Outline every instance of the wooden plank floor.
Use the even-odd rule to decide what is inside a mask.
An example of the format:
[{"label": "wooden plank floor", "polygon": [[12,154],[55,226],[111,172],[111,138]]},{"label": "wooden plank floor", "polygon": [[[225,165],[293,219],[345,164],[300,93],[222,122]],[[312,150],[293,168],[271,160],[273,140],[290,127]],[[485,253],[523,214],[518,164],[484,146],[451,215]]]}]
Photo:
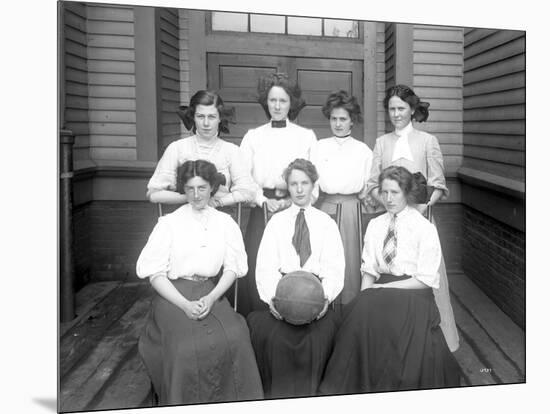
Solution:
[{"label": "wooden plank floor", "polygon": [[[73,321],[60,325],[59,366],[60,379],[59,410],[65,412],[146,407],[152,406],[150,382],[137,350],[137,340],[145,322],[153,292],[149,284],[142,282],[101,282],[88,285],[76,294],[76,317]],[[463,274],[450,274],[451,297],[460,336],[460,347],[454,354],[462,369],[464,385],[483,385],[525,382],[525,332],[516,325],[482,292]]]}]

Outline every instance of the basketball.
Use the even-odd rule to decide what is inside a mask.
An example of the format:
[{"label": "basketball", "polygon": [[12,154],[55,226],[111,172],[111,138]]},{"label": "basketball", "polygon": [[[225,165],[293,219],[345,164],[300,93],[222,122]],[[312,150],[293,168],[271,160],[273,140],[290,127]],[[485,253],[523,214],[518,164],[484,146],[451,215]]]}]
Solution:
[{"label": "basketball", "polygon": [[324,291],[320,280],[314,275],[308,272],[302,271],[296,271],[289,273],[282,277],[278,283],[275,296],[273,299],[273,304],[275,308],[286,322],[295,325],[301,325],[309,323],[315,319],[321,312],[325,304]]}]

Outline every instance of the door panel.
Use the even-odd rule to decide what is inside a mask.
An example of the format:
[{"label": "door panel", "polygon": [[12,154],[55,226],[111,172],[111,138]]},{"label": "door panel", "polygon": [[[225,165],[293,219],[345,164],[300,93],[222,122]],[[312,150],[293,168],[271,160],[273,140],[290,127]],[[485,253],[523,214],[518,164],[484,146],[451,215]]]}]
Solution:
[{"label": "door panel", "polygon": [[[248,129],[256,127],[268,121],[262,108],[257,102],[257,82],[259,77],[270,73],[286,72],[291,80],[298,81],[307,104],[295,121],[300,125],[314,130],[318,138],[324,138],[332,135],[328,121],[321,112],[321,108],[329,94],[334,91],[342,89],[351,93],[362,103],[362,61],[331,59],[300,58],[258,55],[237,55],[210,53],[208,57],[208,88],[218,90],[226,105],[234,107],[236,114],[235,118],[236,124],[230,126],[231,133],[223,138],[238,144]],[[353,134],[359,141],[363,139],[363,126],[359,124],[354,127]]]}]

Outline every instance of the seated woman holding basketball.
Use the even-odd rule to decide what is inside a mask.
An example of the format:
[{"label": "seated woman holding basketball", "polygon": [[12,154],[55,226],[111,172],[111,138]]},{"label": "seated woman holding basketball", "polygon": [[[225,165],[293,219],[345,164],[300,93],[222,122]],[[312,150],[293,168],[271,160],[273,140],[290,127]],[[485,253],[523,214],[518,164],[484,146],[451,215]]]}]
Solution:
[{"label": "seated woman holding basketball", "polygon": [[336,224],[329,215],[311,206],[311,196],[318,175],[314,165],[305,159],[295,159],[286,169],[283,175],[287,184],[292,204],[289,208],[273,215],[267,225],[259,247],[256,269],[256,283],[260,299],[270,306],[270,311],[257,311],[250,313],[247,319],[266,398],[305,396],[316,395],[319,383],[332,347],[334,335],[337,327],[335,313],[327,307],[342,290],[344,281],[345,258],[342,241]]},{"label": "seated woman holding basketball", "polygon": [[379,178],[380,194],[387,212],[371,220],[367,228],[361,266],[362,280],[361,293],[345,309],[320,390],[324,394],[354,393],[459,386],[459,367],[448,347],[440,327],[440,316],[431,288],[438,288],[440,276],[438,272],[441,256],[441,249],[436,227],[412,206],[412,195],[416,192],[413,176],[405,167],[391,166],[381,172]]}]

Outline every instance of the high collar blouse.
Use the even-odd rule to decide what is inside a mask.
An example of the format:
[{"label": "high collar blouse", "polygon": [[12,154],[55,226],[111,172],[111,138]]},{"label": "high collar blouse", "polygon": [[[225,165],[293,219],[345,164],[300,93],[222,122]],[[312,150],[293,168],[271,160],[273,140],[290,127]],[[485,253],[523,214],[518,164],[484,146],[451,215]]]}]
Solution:
[{"label": "high collar blouse", "polygon": [[411,162],[415,162],[414,161],[409,143],[409,134],[413,131],[412,122],[406,125],[407,126],[400,130],[395,129],[395,135],[399,138],[397,138],[392,156],[392,163],[402,158]]},{"label": "high collar blouse", "polygon": [[294,234],[296,217],[301,208],[293,204],[287,209],[273,215],[266,227],[259,247],[256,268],[256,281],[259,295],[262,301],[268,304],[275,295],[277,285],[283,274],[298,270],[303,270],[317,275],[321,280],[325,295],[331,303],[343,288],[344,280],[345,261],[342,241],[336,223],[329,215],[311,206],[305,208],[304,215],[310,233],[311,255],[301,268],[299,257],[292,243],[292,238]]},{"label": "high collar blouse", "polygon": [[170,214],[160,217],[138,259],[136,268],[138,277],[143,278],[149,277],[166,276],[170,279],[185,278],[193,276],[215,277],[223,265],[224,271],[231,270],[240,278],[247,273],[247,258],[241,233],[237,224],[230,216],[211,207],[207,207],[203,214],[197,215],[189,204],[185,204]]},{"label": "high collar blouse", "polygon": [[440,276],[438,271],[441,260],[441,249],[436,227],[415,209],[408,206],[396,215],[395,228],[397,243],[396,256],[390,268],[383,258],[383,242],[387,234],[392,214],[386,213],[375,218],[370,221],[366,231],[362,259],[361,271],[377,278],[383,273],[397,275],[408,275],[413,277],[433,288],[439,288],[439,280]]},{"label": "high collar blouse", "polygon": [[217,137],[210,143],[200,145],[196,135],[189,137],[183,138],[169,144],[158,163],[154,173],[147,186],[149,192],[161,190],[167,190],[176,191],[177,169],[186,161],[202,159],[212,162],[220,173],[224,174],[227,183],[221,186],[214,197],[224,200],[224,204],[230,204],[230,202],[247,202],[252,200],[256,191],[256,187],[247,169],[240,149],[234,144],[225,141]]},{"label": "high collar blouse", "polygon": [[360,192],[365,186],[371,169],[372,159],[372,152],[366,144],[350,136],[345,138],[332,137],[319,140],[314,148],[312,155],[312,161],[315,165],[319,174],[319,186],[322,191],[329,194],[355,194]]},{"label": "high collar blouse", "polygon": [[254,181],[257,185],[256,204],[260,205],[267,199],[263,194],[262,188],[286,190],[287,186],[282,176],[284,170],[291,162],[298,158],[311,159],[311,152],[317,140],[313,131],[297,125],[287,120],[285,128],[272,128],[271,122],[248,131],[243,138],[240,147],[243,152],[245,161]]},{"label": "high collar blouse", "polygon": [[402,166],[412,173],[421,172],[427,180],[427,185],[439,189],[443,191],[444,197],[448,196],[449,191],[446,185],[444,170],[444,163],[443,156],[437,138],[430,134],[412,127],[407,136],[408,145],[412,156],[412,160],[402,157],[393,161],[396,145],[400,137],[394,132],[383,135],[377,139],[373,153],[372,167],[367,183],[367,192],[370,193],[373,189],[378,187],[378,178],[381,171],[391,165]]}]

